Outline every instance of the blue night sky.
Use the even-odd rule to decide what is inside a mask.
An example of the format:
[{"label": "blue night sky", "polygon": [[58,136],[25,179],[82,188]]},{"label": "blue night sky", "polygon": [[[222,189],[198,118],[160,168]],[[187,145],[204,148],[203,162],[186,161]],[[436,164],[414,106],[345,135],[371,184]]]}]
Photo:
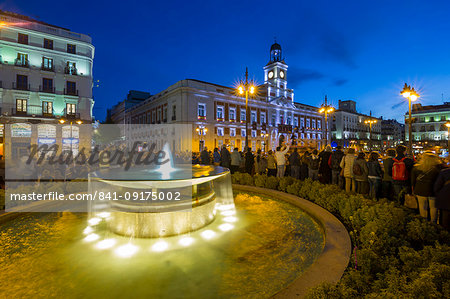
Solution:
[{"label": "blue night sky", "polygon": [[420,91],[422,104],[438,104],[450,99],[450,26],[448,1],[230,1],[100,1],[8,0],[0,3],[0,9],[20,13],[91,36],[96,50],[94,64],[94,80],[100,80],[100,87],[94,89],[95,104],[94,113],[97,119],[104,120],[106,109],[124,98],[130,89],[147,91],[154,94],[182,79],[191,78],[229,86],[242,77],[246,65],[253,79],[263,83],[263,66],[268,62],[269,48],[275,36],[282,47],[285,60],[289,67],[287,75],[288,86],[295,90],[295,101],[313,105],[321,105],[325,93],[335,106],[339,99],[355,99],[359,112],[368,113],[370,109],[376,116],[401,119],[408,106],[404,104],[392,109],[403,99],[398,95],[405,81]]}]

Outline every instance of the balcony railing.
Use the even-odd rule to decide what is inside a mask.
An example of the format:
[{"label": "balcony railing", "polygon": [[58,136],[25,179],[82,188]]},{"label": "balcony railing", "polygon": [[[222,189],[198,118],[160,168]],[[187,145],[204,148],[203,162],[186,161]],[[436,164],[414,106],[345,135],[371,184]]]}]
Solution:
[{"label": "balcony railing", "polygon": [[77,72],[77,68],[69,67],[66,66],[64,70],[65,74],[75,75],[79,74]]},{"label": "balcony railing", "polygon": [[68,89],[64,88],[64,95],[67,95],[78,96],[78,90]]},{"label": "balcony railing", "polygon": [[26,59],[22,59],[16,58],[15,60],[15,64],[16,66],[25,67],[29,67],[29,61]]},{"label": "balcony railing", "polygon": [[29,91],[30,89],[30,84],[18,84],[15,82],[12,83],[12,88],[18,90],[24,90]]},{"label": "balcony railing", "polygon": [[51,93],[55,93],[55,87],[49,87],[40,85],[39,87],[39,91],[42,92]]},{"label": "balcony railing", "polygon": [[65,108],[64,110],[64,116],[69,119],[80,119],[80,113],[70,111],[68,112]]},{"label": "balcony railing", "polygon": [[41,64],[41,70],[54,72],[55,70],[54,65],[48,66],[43,65],[45,64]]},{"label": "balcony railing", "polygon": [[21,110],[17,110],[17,106],[9,109],[5,109],[5,111],[10,111],[12,116],[17,116],[36,117],[55,118],[54,111],[54,110],[47,112],[43,112],[42,106],[36,105],[27,105],[26,110],[25,112],[25,109]]}]

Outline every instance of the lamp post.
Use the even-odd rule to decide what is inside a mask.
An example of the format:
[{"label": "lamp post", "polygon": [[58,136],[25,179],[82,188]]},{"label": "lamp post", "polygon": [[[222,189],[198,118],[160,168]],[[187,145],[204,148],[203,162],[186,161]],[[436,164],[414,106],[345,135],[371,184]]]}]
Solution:
[{"label": "lamp post", "polygon": [[207,132],[207,128],[206,128],[202,126],[201,127],[197,127],[196,130],[198,132],[199,136],[199,151],[201,152],[203,150],[204,146],[203,142],[202,144],[203,138],[203,137],[206,133]]},{"label": "lamp post", "polygon": [[447,121],[445,124],[446,128],[447,126],[448,132],[447,136],[448,146],[448,152],[450,156],[450,121]]},{"label": "lamp post", "polygon": [[412,106],[411,102],[415,101],[420,97],[418,93],[412,88],[405,83],[405,84],[400,94],[404,97],[408,99],[409,103],[409,109],[408,128],[409,130],[408,135],[409,141],[408,148],[408,152],[412,157],[412,117],[411,115],[412,111],[411,106]]},{"label": "lamp post", "polygon": [[335,108],[330,105],[328,105],[327,101],[327,97],[325,94],[325,101],[323,105],[322,103],[320,110],[319,108],[319,113],[324,113],[325,117],[325,138],[326,142],[325,143],[325,148],[328,143],[328,114],[330,114],[334,112]]},{"label": "lamp post", "polygon": [[364,122],[364,123],[369,125],[369,149],[372,150],[372,125],[378,122],[377,121],[377,120],[373,118],[372,119],[371,111],[370,114],[370,118],[366,119]]},{"label": "lamp post", "polygon": [[251,81],[249,84],[248,77],[248,69],[246,66],[245,77],[245,82],[240,84],[237,89],[238,93],[241,95],[245,95],[246,106],[245,107],[246,113],[245,126],[246,124],[245,131],[246,129],[245,140],[245,144],[247,148],[248,146],[248,132],[248,124],[249,118],[248,101],[249,93],[251,94],[255,94],[256,92],[256,87]]},{"label": "lamp post", "polygon": [[263,138],[264,142],[264,148],[263,146],[264,152],[266,152],[268,151],[268,140],[269,134],[267,133],[261,133],[261,137]]}]

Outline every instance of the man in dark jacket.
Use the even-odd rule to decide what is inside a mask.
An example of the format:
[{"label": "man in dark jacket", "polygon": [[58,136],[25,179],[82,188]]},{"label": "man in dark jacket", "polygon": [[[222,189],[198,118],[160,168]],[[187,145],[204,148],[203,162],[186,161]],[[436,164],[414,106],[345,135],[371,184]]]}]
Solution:
[{"label": "man in dark jacket", "polygon": [[407,176],[406,180],[397,180],[393,176],[393,185],[395,197],[398,201],[402,202],[404,200],[398,198],[403,189],[408,193],[411,193],[411,173],[414,163],[413,159],[406,157],[405,153],[406,151],[406,147],[402,145],[398,145],[396,149],[397,156],[394,159],[393,170],[396,162],[405,164],[406,172],[406,176]]},{"label": "man in dark jacket", "polygon": [[332,184],[338,185],[341,189],[343,186],[343,176],[340,176],[341,169],[340,164],[344,155],[344,153],[341,146],[337,146],[336,150],[332,153],[331,158],[332,179]]},{"label": "man in dark jacket", "polygon": [[200,155],[201,163],[201,164],[206,165],[210,165],[210,155],[208,151],[207,152],[207,147],[203,147],[205,148],[203,149]]},{"label": "man in dark jacket", "polygon": [[450,169],[448,168],[440,171],[438,176],[434,185],[434,190],[436,197],[435,204],[436,208],[440,210],[440,217],[439,222],[442,226],[448,230],[450,230]]},{"label": "man in dark jacket", "polygon": [[220,166],[228,168],[230,168],[231,164],[231,157],[230,153],[226,147],[226,145],[223,145],[223,146],[220,153],[221,157],[221,162]]},{"label": "man in dark jacket", "polygon": [[251,148],[247,148],[247,152],[245,154],[245,170],[248,174],[252,175],[253,174],[254,160],[254,156],[252,153]]},{"label": "man in dark jacket", "polygon": [[386,153],[387,153],[387,157],[383,160],[383,169],[384,169],[382,181],[382,189],[383,197],[389,199],[389,200],[393,200],[393,186],[392,171],[392,167],[394,162],[393,160],[395,157],[396,153],[395,149],[388,149]]},{"label": "man in dark jacket", "polygon": [[291,176],[296,179],[299,179],[300,177],[300,156],[298,153],[297,148],[294,148],[293,152],[292,153],[289,157],[289,162],[291,169]]}]

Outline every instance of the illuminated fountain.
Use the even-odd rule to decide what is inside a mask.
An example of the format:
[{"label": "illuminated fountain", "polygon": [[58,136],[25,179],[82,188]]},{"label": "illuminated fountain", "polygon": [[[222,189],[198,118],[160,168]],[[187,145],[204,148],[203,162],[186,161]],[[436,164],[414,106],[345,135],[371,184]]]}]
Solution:
[{"label": "illuminated fountain", "polygon": [[212,166],[188,165],[174,166],[169,146],[166,144],[162,150],[169,161],[151,169],[140,167],[135,167],[127,171],[122,168],[112,168],[96,172],[90,179],[90,191],[99,194],[108,194],[108,201],[94,201],[91,207],[91,213],[95,214],[104,213],[111,216],[107,218],[108,228],[116,234],[133,237],[148,238],[163,237],[177,235],[197,230],[214,221],[216,209],[226,207],[234,209],[234,204],[229,170],[225,168]]}]

